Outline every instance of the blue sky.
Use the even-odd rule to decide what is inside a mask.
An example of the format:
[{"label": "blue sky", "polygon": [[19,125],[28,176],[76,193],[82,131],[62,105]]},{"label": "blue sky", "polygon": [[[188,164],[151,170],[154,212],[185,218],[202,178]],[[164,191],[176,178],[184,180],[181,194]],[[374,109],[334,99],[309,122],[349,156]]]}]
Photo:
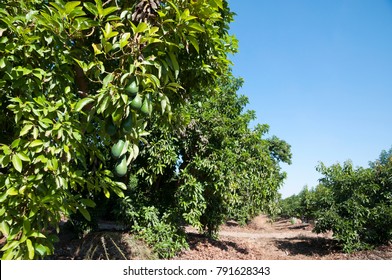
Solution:
[{"label": "blue sky", "polygon": [[392,147],[392,1],[381,0],[229,0],[230,9],[237,14],[229,32],[239,39],[239,52],[232,58],[234,75],[244,78],[245,83],[239,94],[248,95],[250,103],[247,109],[256,110],[257,122],[270,124],[270,134],[285,140],[292,146],[292,165],[282,165],[288,176],[281,190],[283,197],[298,193],[306,184],[310,187],[315,186],[321,176],[315,168],[320,161],[329,166],[337,162],[342,163],[350,158],[355,166],[366,166],[378,157],[381,151]]}]

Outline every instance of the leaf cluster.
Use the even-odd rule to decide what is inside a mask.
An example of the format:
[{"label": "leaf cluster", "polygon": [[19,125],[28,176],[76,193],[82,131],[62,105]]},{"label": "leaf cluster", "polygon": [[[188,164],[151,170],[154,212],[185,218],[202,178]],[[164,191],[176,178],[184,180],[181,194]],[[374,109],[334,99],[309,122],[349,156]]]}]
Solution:
[{"label": "leaf cluster", "polygon": [[125,171],[129,171],[146,140],[152,120],[159,126],[171,125],[173,111],[191,97],[192,90],[207,84],[228,69],[227,53],[231,51],[227,31],[227,18],[229,14],[221,0],[189,2],[185,1],[170,1],[160,2],[151,9],[148,16],[138,17],[140,6],[150,1],[81,1],[45,0],[23,1],[5,0],[0,3],[0,190],[0,230],[7,242],[1,249],[3,259],[27,259],[42,258],[53,253],[53,234],[59,231],[59,221],[79,212],[87,221],[92,218],[89,209],[95,207],[94,201],[102,194],[108,199],[114,194],[122,198],[126,189],[127,176],[120,178],[113,172],[118,166],[118,159],[114,159],[110,153],[112,146],[120,140],[126,142],[121,161],[126,163]]},{"label": "leaf cluster", "polygon": [[350,160],[342,164],[336,164],[328,167],[321,163],[316,169],[323,175],[318,186],[310,190],[306,187],[298,194],[280,201],[281,211],[282,216],[303,218],[315,221],[315,229],[316,233],[332,231],[335,239],[341,244],[344,251],[348,252],[356,250],[367,249],[382,244],[386,244],[392,240],[392,167],[391,149],[388,153],[384,150],[376,161],[370,163],[368,168],[359,167],[355,168]]}]

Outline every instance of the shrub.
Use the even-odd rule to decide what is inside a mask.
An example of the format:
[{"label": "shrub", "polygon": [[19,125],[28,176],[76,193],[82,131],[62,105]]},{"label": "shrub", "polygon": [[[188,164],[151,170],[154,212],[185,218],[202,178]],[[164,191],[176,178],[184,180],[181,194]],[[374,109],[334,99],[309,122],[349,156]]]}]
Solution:
[{"label": "shrub", "polygon": [[354,250],[365,249],[381,244],[385,244],[392,239],[392,161],[391,158],[386,163],[377,162],[369,168],[353,168],[352,163],[348,161],[342,165],[338,164],[328,167],[321,164],[317,169],[325,176],[320,180],[327,190],[327,197],[322,202],[320,196],[317,201],[321,207],[316,214],[316,223],[315,230],[317,233],[332,230],[335,239],[342,244],[343,250],[349,252]]}]

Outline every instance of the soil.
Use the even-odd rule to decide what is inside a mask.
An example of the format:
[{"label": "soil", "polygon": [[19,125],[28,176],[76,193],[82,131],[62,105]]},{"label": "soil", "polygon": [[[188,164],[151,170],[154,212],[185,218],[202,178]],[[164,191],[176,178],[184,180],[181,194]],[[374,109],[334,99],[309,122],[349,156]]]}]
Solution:
[{"label": "soil", "polygon": [[312,232],[313,226],[310,224],[299,222],[293,225],[290,220],[284,219],[273,222],[270,221],[267,216],[262,215],[257,217],[248,225],[244,227],[240,227],[237,223],[231,221],[222,226],[219,233],[219,240],[213,240],[199,234],[192,228],[187,228],[190,250],[184,250],[174,259],[181,260],[217,260],[221,259],[228,260],[325,260],[338,260],[342,259],[361,260],[379,260],[392,259],[392,245],[380,247],[374,250],[368,251],[363,251],[350,254],[342,253],[341,249],[332,238],[332,233],[318,234]]},{"label": "soil", "polygon": [[[232,220],[221,227],[217,241],[200,234],[194,229],[190,227],[186,228],[189,249],[179,253],[173,260],[349,260],[392,260],[392,244],[380,247],[373,250],[356,252],[351,254],[345,254],[332,238],[332,233],[320,234],[312,233],[312,225],[298,221],[293,225],[292,220],[284,219],[272,222],[266,216],[262,215],[257,217],[246,226],[242,227]],[[56,244],[55,254],[48,259],[61,259],[65,260],[80,259],[101,259],[105,260],[122,259],[154,259],[158,257],[141,241],[136,239],[131,235],[119,230],[107,229],[102,231],[89,233],[82,238],[79,238],[69,231],[61,231],[60,236],[60,242]]]}]

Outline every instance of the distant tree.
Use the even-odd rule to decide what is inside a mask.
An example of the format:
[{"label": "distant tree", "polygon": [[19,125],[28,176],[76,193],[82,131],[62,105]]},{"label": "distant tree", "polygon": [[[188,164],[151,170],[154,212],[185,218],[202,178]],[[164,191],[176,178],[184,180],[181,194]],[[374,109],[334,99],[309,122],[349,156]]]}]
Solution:
[{"label": "distant tree", "polygon": [[336,164],[330,167],[320,164],[318,170],[325,176],[320,180],[325,188],[326,196],[318,198],[320,209],[316,216],[316,223],[315,230],[317,233],[332,230],[335,239],[341,243],[345,251],[349,251],[371,247],[376,245],[385,244],[392,240],[392,160],[385,160],[385,152],[382,152],[379,160],[371,164],[371,168],[354,168],[351,162],[346,162],[342,165]]},{"label": "distant tree", "polygon": [[278,205],[279,207],[279,216],[285,218],[297,217],[297,218],[301,217],[300,196],[295,194],[288,197],[280,200]]},{"label": "distant tree", "polygon": [[377,165],[387,165],[392,159],[392,146],[388,151],[384,150],[381,152],[379,157],[376,161],[372,162],[369,162],[370,167],[375,168],[376,168]]}]

